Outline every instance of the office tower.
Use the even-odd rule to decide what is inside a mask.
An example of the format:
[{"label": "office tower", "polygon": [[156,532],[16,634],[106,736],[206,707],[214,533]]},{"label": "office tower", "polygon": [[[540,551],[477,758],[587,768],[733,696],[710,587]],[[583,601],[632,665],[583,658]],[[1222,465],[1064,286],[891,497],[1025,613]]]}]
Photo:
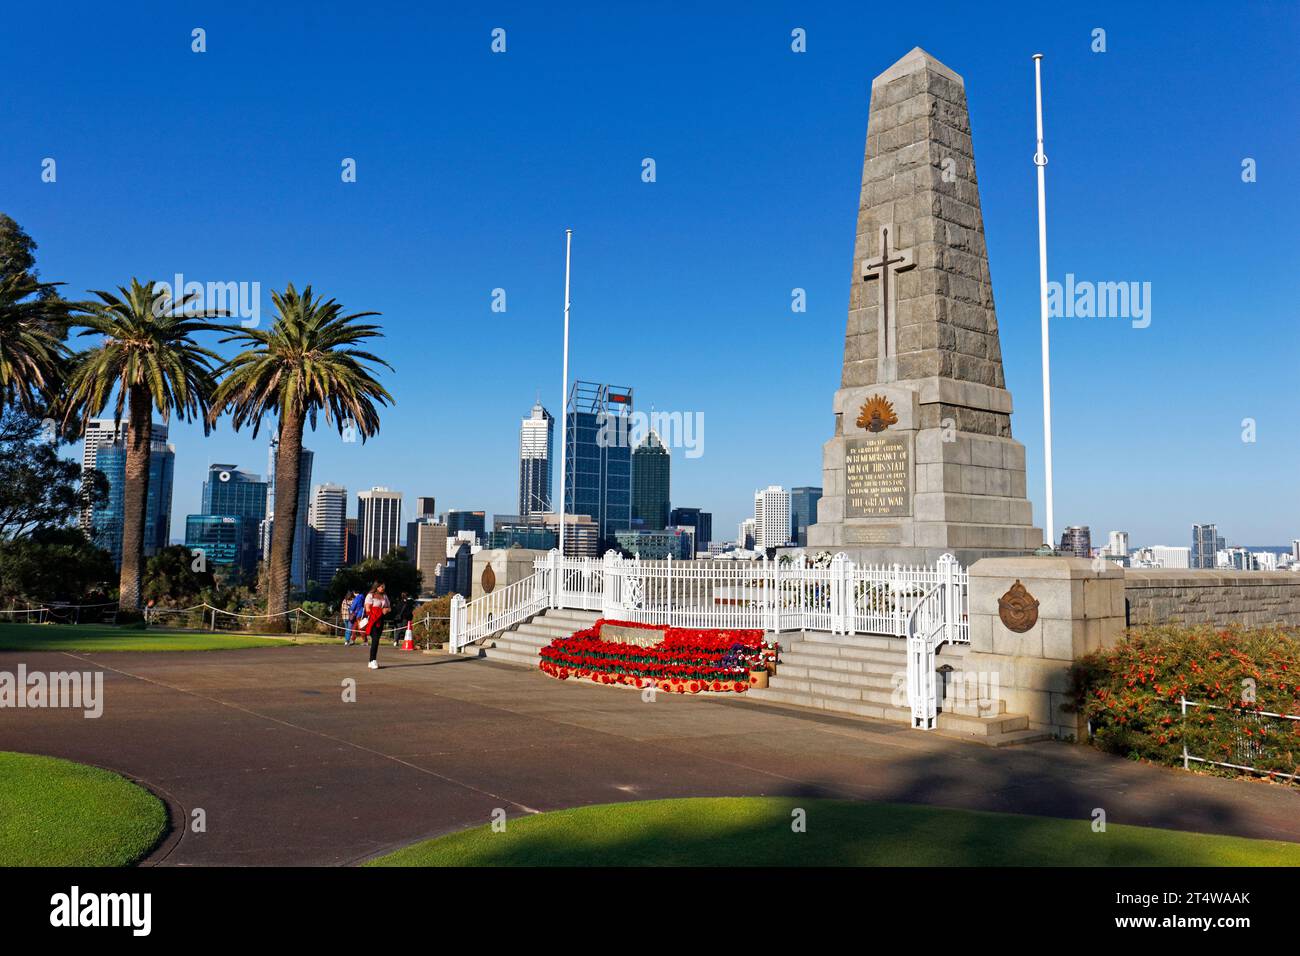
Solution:
[{"label": "office tower", "polygon": [[[127,449],[124,441],[97,445],[92,467],[104,475],[109,485],[108,499],[103,506],[90,512],[89,537],[110,553],[116,567],[121,567],[123,545],[126,461]],[[147,559],[169,544],[174,472],[175,448],[166,442],[166,428],[161,428],[161,436],[151,439],[148,484],[144,523],[143,554]]]},{"label": "office tower", "polygon": [[785,546],[789,543],[791,524],[791,509],[790,494],[779,485],[772,485],[766,489],[754,492],[754,529],[755,549],[760,550]]},{"label": "office tower", "polygon": [[499,516],[494,516],[493,531],[488,534],[486,546],[495,549],[503,549],[517,547],[534,550],[549,551],[558,547],[558,535],[555,527],[544,524],[545,514],[539,513],[531,517],[530,523],[502,523],[497,520]]},{"label": "office tower", "polygon": [[658,434],[652,430],[632,453],[632,481],[631,518],[635,528],[658,531],[667,527],[669,519],[671,457],[668,450],[663,444]]},{"label": "office tower", "polygon": [[[117,422],[111,418],[96,418],[87,421],[83,437],[82,462],[82,472],[97,469],[97,454],[99,449],[114,444],[121,444],[125,447],[128,428],[127,421]],[[151,427],[151,450],[167,443],[168,435],[167,425],[154,421]],[[92,526],[93,509],[84,506],[79,513],[79,526],[89,533]]]},{"label": "office tower", "polygon": [[463,532],[473,532],[476,541],[481,541],[486,535],[486,514],[483,510],[473,511],[452,509],[447,511],[444,517],[449,536],[454,537]]},{"label": "office tower", "polygon": [[817,522],[817,502],[821,499],[823,491],[821,487],[804,486],[793,488],[790,494],[791,524],[790,541],[801,547],[807,547],[807,528]]},{"label": "office tower", "polygon": [[1069,526],[1063,530],[1058,551],[1061,555],[1085,558],[1091,557],[1090,526]]},{"label": "office tower", "polygon": [[1217,552],[1224,549],[1224,539],[1218,535],[1216,524],[1193,524],[1192,529],[1191,558],[1191,568],[1196,569],[1212,569],[1216,567],[1216,558]]},{"label": "office tower", "polygon": [[616,533],[616,540],[620,549],[630,555],[645,560],[663,560],[669,558],[676,560],[688,560],[693,557],[692,550],[691,532],[674,529],[654,530],[630,529]]},{"label": "office tower", "polygon": [[440,567],[445,567],[448,559],[447,551],[448,541],[447,527],[429,518],[422,518],[408,525],[407,552],[421,577],[420,596],[428,596],[436,593],[436,582]]},{"label": "office tower", "polygon": [[360,559],[382,558],[399,546],[402,494],[385,487],[378,486],[358,494],[357,524]]},{"label": "office tower", "polygon": [[1129,533],[1126,531],[1111,531],[1106,549],[1107,554],[1118,557],[1126,557],[1130,551],[1129,540]]},{"label": "office tower", "polygon": [[694,539],[696,552],[702,552],[707,550],[712,540],[711,531],[711,513],[705,512],[698,508],[685,507],[671,509],[669,520],[669,525],[674,527],[689,526],[695,529]]},{"label": "office tower", "polygon": [[755,547],[756,531],[756,523],[754,518],[746,518],[739,523],[737,537],[736,548],[744,550],[750,550]]},{"label": "office tower", "polygon": [[1158,567],[1172,569],[1188,569],[1191,565],[1191,553],[1190,548],[1162,546],[1157,545],[1145,550],[1151,551],[1151,559]]},{"label": "office tower", "polygon": [[589,515],[598,527],[601,550],[615,546],[614,533],[631,528],[631,450],[629,438],[633,393],[631,388],[575,381],[570,390],[567,418],[565,481],[562,498],[564,513]]},{"label": "office tower", "polygon": [[436,575],[435,588],[435,595],[455,593],[470,598],[472,585],[473,557],[472,548],[469,543],[457,541],[454,537],[447,540],[447,557],[441,574]]},{"label": "office tower", "polygon": [[347,518],[345,523],[346,529],[344,564],[348,567],[360,562],[359,549],[359,541],[357,529],[357,518]]},{"label": "office tower", "polygon": [[532,515],[551,510],[551,464],[553,460],[553,442],[554,418],[539,402],[533,406],[529,417],[522,420],[520,430],[519,497],[519,514],[526,519]]},{"label": "office tower", "polygon": [[200,550],[210,571],[215,567],[238,567],[243,573],[255,573],[258,557],[258,544],[255,526],[248,526],[248,519],[237,516],[225,515],[191,514],[186,517],[185,547],[193,553]]},{"label": "office tower", "polygon": [[[591,516],[583,514],[565,514],[564,519],[564,556],[569,557],[596,557],[602,553],[599,527]],[[540,516],[546,529],[555,535],[555,541],[550,547],[558,547],[559,515],[553,511]]]},{"label": "office tower", "polygon": [[310,510],[309,523],[315,534],[315,544],[310,578],[321,584],[325,584],[331,581],[338,569],[345,566],[347,543],[347,491],[345,487],[329,483],[316,485]]},{"label": "office tower", "polygon": [[[268,484],[258,475],[241,471],[233,464],[216,463],[209,466],[207,480],[203,483],[200,513],[207,516],[240,518],[236,531],[243,536],[238,550],[240,567],[250,572],[255,570],[257,561],[264,553],[262,533],[264,525],[269,525],[267,518]],[[216,531],[209,529],[201,533],[227,535],[232,533],[230,528],[223,528]],[[190,533],[189,521],[187,517],[187,543]]]},{"label": "office tower", "polygon": [[310,450],[303,447],[300,459],[297,494],[298,501],[294,535],[292,545],[291,568],[291,588],[305,589],[311,570],[309,562],[309,515],[311,503],[311,480],[315,454]]},{"label": "office tower", "polygon": [[415,518],[436,518],[436,504],[435,497],[431,496],[417,496],[416,503]]}]

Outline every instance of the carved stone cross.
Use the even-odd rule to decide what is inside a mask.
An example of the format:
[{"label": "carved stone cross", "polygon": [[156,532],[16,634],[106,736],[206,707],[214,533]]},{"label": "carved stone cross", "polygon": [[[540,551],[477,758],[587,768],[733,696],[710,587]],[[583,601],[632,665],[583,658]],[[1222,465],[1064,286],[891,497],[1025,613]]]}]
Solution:
[{"label": "carved stone cross", "polygon": [[878,323],[878,381],[891,381],[896,379],[896,321],[891,321],[891,307],[896,301],[893,287],[895,273],[914,267],[913,250],[895,250],[891,255],[890,242],[896,232],[892,223],[880,227],[880,252],[878,257],[864,259],[862,263],[862,278],[864,282],[874,279],[880,279],[880,319]]}]

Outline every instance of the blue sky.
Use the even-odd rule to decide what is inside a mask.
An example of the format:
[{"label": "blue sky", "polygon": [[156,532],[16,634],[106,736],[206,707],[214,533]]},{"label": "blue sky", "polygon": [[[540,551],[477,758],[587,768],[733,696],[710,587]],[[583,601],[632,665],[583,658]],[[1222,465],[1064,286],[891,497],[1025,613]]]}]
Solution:
[{"label": "blue sky", "polygon": [[[42,277],[67,282],[70,296],[144,277],[261,282],[267,315],[270,289],[309,282],[353,309],[382,311],[396,407],[385,414],[381,436],[364,446],[317,433],[315,479],[436,495],[440,507],[516,510],[518,423],[539,391],[552,410],[559,404],[564,228],[575,229],[571,369],[576,377],[633,385],[638,407],[704,413],[705,453],[692,461],[674,453],[673,502],[713,510],[717,537],[731,537],[757,486],[817,484],[840,368],[870,79],[918,44],[965,77],[1007,379],[1016,404],[1012,431],[1027,447],[1036,522],[1042,524],[1042,438],[1031,53],[1044,52],[1051,277],[1152,283],[1152,325],[1141,330],[1120,319],[1058,319],[1052,328],[1057,522],[1130,530],[1136,543],[1187,544],[1192,521],[1215,521],[1230,542],[1264,544],[1300,537],[1300,444],[1295,423],[1300,279],[1293,237],[1300,204],[1290,168],[1299,147],[1295,4],[1240,4],[1228,17],[1209,4],[1093,5],[1079,12],[1041,3],[983,15],[970,3],[905,6],[749,3],[702,14],[697,5],[515,4],[462,13],[434,5],[317,3],[290,10],[255,3],[41,4],[10,9],[0,47],[11,81],[0,120],[0,205],[37,239]],[[210,460],[265,470],[265,442],[222,426],[208,439],[196,426],[172,425],[177,454],[173,535],[180,534]],[[791,313],[792,288],[807,289],[808,312]],[[340,182],[342,158],[356,158],[357,183]],[[43,158],[57,159],[58,182],[40,182]],[[207,53],[191,53],[192,28],[207,30]],[[1258,182],[1240,181],[1244,157],[1258,161]],[[807,53],[790,51],[793,28],[807,30]],[[495,27],[506,29],[507,53],[489,51]],[[642,158],[655,158],[657,182],[641,182]],[[491,312],[492,289],[506,289],[507,312]],[[1090,51],[1095,27],[1106,29],[1106,53]],[[1257,441],[1242,442],[1242,419],[1256,420]]]}]

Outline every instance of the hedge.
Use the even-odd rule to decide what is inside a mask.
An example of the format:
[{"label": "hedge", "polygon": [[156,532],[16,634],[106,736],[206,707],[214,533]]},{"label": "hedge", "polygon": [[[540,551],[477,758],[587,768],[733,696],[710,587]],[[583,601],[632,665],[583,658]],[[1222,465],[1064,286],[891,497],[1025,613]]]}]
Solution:
[{"label": "hedge", "polygon": [[[1182,766],[1185,745],[1190,756],[1249,767],[1270,774],[1300,774],[1300,721],[1257,716],[1263,712],[1300,716],[1300,632],[1279,628],[1217,630],[1213,627],[1164,626],[1132,629],[1118,645],[1084,656],[1073,668],[1075,703],[1088,721],[1093,744],[1108,752]],[[1183,714],[1183,698],[1202,706],[1189,706]]]}]

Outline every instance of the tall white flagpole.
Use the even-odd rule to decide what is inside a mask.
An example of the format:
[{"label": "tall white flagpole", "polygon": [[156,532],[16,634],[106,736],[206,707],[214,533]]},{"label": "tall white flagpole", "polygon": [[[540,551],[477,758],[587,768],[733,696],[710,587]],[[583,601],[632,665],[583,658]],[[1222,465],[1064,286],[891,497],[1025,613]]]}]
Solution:
[{"label": "tall white flagpole", "polygon": [[567,407],[570,303],[570,266],[572,230],[566,228],[566,249],[562,372],[561,437],[558,507],[559,517],[558,545],[561,562],[564,558],[565,502],[565,492],[567,449]]},{"label": "tall white flagpole", "polygon": [[1052,449],[1048,287],[1047,268],[1047,244],[1045,198],[1045,168],[1047,161],[1043,146],[1042,98],[1041,87],[1041,52],[1033,55],[1035,70],[1037,149],[1034,159],[1037,170],[1038,223],[1039,231],[1040,310],[1042,337],[1042,369],[1044,420],[1044,449],[1046,500],[1046,522],[1047,544],[1055,549]]}]

